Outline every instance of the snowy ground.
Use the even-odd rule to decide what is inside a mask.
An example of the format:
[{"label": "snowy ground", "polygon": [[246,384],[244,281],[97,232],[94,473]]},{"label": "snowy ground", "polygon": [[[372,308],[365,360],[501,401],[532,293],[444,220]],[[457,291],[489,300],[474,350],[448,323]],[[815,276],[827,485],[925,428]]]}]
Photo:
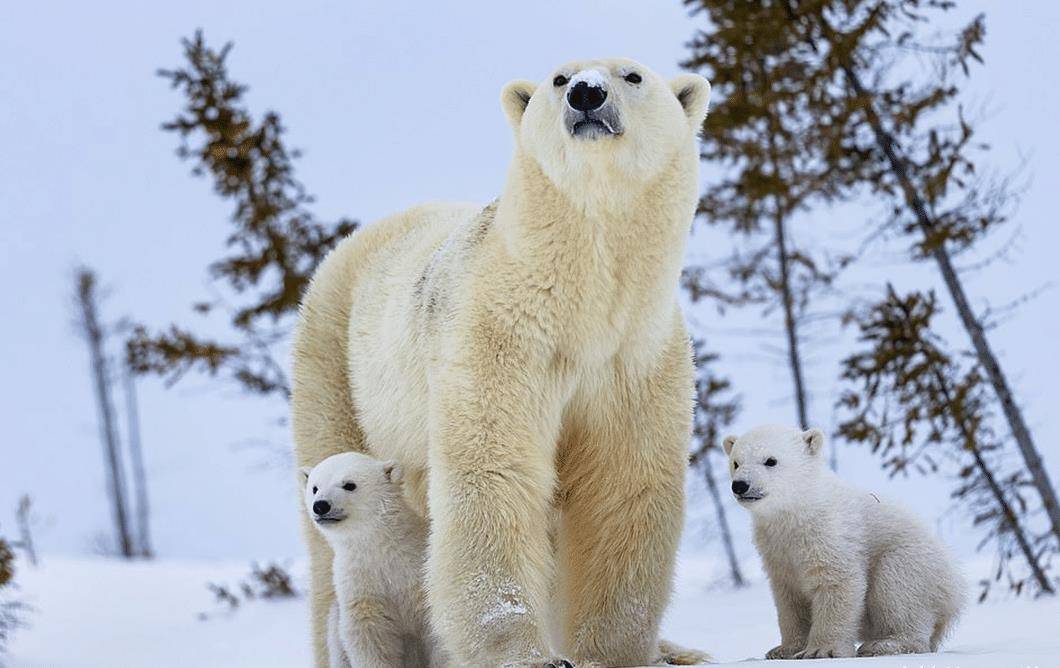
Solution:
[{"label": "snowy ground", "polygon": [[[236,585],[249,571],[247,563],[191,562],[162,562],[126,565],[115,561],[51,558],[37,570],[24,567],[19,576],[24,597],[35,607],[30,628],[17,632],[7,660],[12,668],[134,667],[309,666],[305,599],[279,602],[254,601],[230,613],[220,613],[204,584],[210,581]],[[832,668],[1060,668],[1060,601],[1001,600],[983,605],[973,605],[943,653],[934,655],[800,662],[796,666],[826,665]],[[753,660],[778,641],[769,589],[758,579],[754,585],[738,592],[718,588],[716,563],[690,556],[681,562],[676,596],[663,629],[668,639],[712,652],[719,661],[747,667],[793,665]]]}]

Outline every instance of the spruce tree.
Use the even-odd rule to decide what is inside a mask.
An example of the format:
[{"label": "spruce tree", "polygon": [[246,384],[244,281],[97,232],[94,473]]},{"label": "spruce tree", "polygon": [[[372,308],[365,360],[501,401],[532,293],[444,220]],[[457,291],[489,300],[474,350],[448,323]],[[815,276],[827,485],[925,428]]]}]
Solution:
[{"label": "spruce tree", "polygon": [[1021,593],[1029,582],[1033,591],[1052,594],[1055,588],[1048,573],[1052,558],[1058,551],[1056,539],[1048,530],[1036,531],[1034,518],[1041,511],[1027,497],[1034,484],[1026,468],[992,429],[996,403],[977,357],[951,354],[945,341],[932,330],[933,320],[939,311],[935,294],[916,291],[900,296],[889,286],[885,300],[859,309],[853,317],[859,331],[860,349],[844,359],[842,376],[848,383],[839,403],[844,415],[838,432],[849,441],[867,444],[880,455],[891,474],[946,474],[956,481],[952,495],[968,510],[974,525],[985,531],[980,547],[992,541],[997,549],[998,565],[994,578],[981,580],[983,599],[993,583],[1004,578],[1015,593]]},{"label": "spruce tree", "polygon": [[295,177],[294,164],[300,153],[286,145],[285,129],[277,112],[267,112],[257,122],[242,101],[248,87],[230,78],[226,61],[232,44],[214,50],[199,32],[183,42],[185,63],[180,68],[159,70],[159,75],[184,96],[184,109],[161,127],[180,136],[179,157],[192,163],[192,175],[209,177],[217,194],[232,204],[231,232],[227,240],[228,254],[209,265],[208,273],[235,302],[226,297],[195,303],[192,309],[203,316],[221,308],[229,319],[234,334],[224,341],[198,334],[185,325],[172,324],[156,332],[142,324],[134,328],[127,347],[130,366],[139,373],[157,373],[173,384],[191,369],[214,375],[225,374],[251,393],[289,395],[290,390],[286,370],[273,351],[288,338],[299,303],[316,266],[332,247],[356,228],[355,220],[321,221],[309,210],[314,200]]},{"label": "spruce tree", "polygon": [[[960,104],[960,84],[982,58],[979,51],[985,36],[985,20],[981,14],[940,39],[934,21],[958,6],[951,0],[765,0],[751,3],[740,0],[685,0],[685,4],[701,15],[705,24],[692,41],[693,57],[688,62],[719,83],[717,97],[721,100],[709,123],[731,123],[748,136],[785,123],[798,127],[798,151],[776,153],[791,156],[787,174],[819,174],[821,178],[801,181],[817,198],[863,197],[881,203],[889,215],[871,238],[903,241],[912,262],[931,262],[954,307],[954,312],[1007,430],[1000,438],[1015,445],[1056,539],[1060,539],[1060,503],[1003,369],[986,336],[982,318],[972,310],[964,282],[954,266],[954,257],[971,250],[1004,225],[1012,195],[1001,182],[984,178],[981,162],[985,148]],[[759,73],[718,80],[713,62],[747,63]],[[719,121],[719,112],[733,94],[745,102]],[[758,88],[755,96],[738,92],[747,87]],[[766,207],[770,196],[752,195]]]}]

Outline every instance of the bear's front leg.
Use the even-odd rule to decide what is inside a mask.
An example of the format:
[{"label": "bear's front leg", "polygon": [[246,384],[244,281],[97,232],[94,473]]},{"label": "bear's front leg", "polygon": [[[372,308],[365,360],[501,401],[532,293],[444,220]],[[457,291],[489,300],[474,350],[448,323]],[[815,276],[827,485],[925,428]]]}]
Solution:
[{"label": "bear's front leg", "polygon": [[854,657],[858,627],[863,616],[866,585],[864,576],[837,568],[835,572],[826,573],[825,580],[817,587],[812,600],[812,622],[805,649],[792,657],[800,659]]},{"label": "bear's front leg", "polygon": [[563,666],[562,660],[550,659],[544,620],[553,568],[553,557],[548,528],[555,476],[553,459],[563,396],[547,367],[520,353],[508,336],[498,332],[487,339],[494,346],[432,372],[429,472],[429,508],[432,524],[428,562],[428,591],[433,624],[456,665],[491,666]]},{"label": "bear's front leg", "polygon": [[[358,597],[353,600],[340,602],[338,615],[340,640],[349,666],[360,668],[387,668],[404,665],[405,651],[401,632],[394,618],[389,602],[369,597]],[[337,662],[333,653],[331,666],[343,666],[342,661]]]},{"label": "bear's front leg", "polygon": [[772,569],[767,561],[766,567],[776,608],[781,635],[781,644],[766,653],[765,659],[790,659],[805,650],[811,625],[811,613],[809,604],[784,577],[784,574]]},{"label": "bear's front leg", "polygon": [[671,592],[676,551],[683,525],[684,485],[691,420],[692,365],[687,340],[680,328],[651,368],[643,369],[621,361],[597,384],[580,389],[570,407],[571,427],[560,446],[559,465],[562,518],[559,537],[561,606],[566,612],[564,627],[565,645],[577,664],[587,660],[611,666],[646,665],[658,658],[658,627]]}]

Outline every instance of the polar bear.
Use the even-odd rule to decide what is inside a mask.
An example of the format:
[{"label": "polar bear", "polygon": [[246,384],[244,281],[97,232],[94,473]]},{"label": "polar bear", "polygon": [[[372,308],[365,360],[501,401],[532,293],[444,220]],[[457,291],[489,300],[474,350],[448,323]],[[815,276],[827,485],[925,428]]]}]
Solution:
[{"label": "polar bear", "polygon": [[935,651],[954,623],[965,603],[966,587],[945,546],[914,516],[874,495],[849,487],[825,466],[821,454],[825,439],[819,428],[805,431],[783,426],[761,426],[741,436],[727,436],[722,444],[729,461],[733,492],[740,504],[752,513],[755,540],[773,591],[781,634],[781,644],[768,652],[765,658],[774,659],[854,656],[856,641],[863,641],[856,654],[864,656]]},{"label": "polar bear", "polygon": [[371,668],[445,666],[444,657],[430,631],[422,583],[427,537],[427,522],[408,507],[401,492],[401,467],[395,462],[381,462],[360,453],[346,452],[329,457],[311,469],[301,469],[305,478],[304,501],[307,514],[334,553],[332,573],[336,598],[328,617],[328,650],[332,668],[356,667]]},{"label": "polar bear", "polygon": [[[293,428],[299,465],[352,449],[403,464],[411,505],[431,520],[427,577],[432,624],[458,665],[562,666],[574,662],[640,666],[659,658],[658,627],[670,590],[684,510],[684,484],[692,411],[693,363],[677,293],[684,249],[698,201],[698,133],[706,114],[710,85],[698,75],[684,74],[668,83],[637,61],[617,59],[573,62],[555,69],[543,82],[514,81],[503,88],[500,102],[515,135],[514,153],[501,197],[487,206],[444,204],[422,206],[370,225],[345,240],[321,263],[303,300],[294,347]],[[333,597],[327,545],[308,530],[317,665],[326,665],[325,620]]]}]

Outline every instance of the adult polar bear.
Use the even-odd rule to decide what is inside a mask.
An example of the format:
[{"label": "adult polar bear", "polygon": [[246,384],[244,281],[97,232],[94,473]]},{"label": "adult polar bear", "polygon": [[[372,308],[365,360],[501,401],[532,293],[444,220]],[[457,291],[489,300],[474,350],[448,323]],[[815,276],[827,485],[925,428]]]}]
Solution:
[{"label": "adult polar bear", "polygon": [[[675,292],[698,191],[698,131],[705,116],[711,87],[698,75],[683,75],[669,83],[630,59],[565,64],[540,85],[518,80],[502,89],[502,105],[515,133],[516,148],[502,196],[491,206],[427,205],[387,218],[352,235],[322,262],[304,299],[294,352],[293,428],[299,466],[312,466],[334,453],[356,449],[403,463],[412,503],[431,518],[428,583],[433,625],[459,665],[563,666],[556,656],[608,665],[642,665],[657,659],[657,631],[671,588],[674,558],[683,520],[683,489],[692,406],[693,370],[689,344]],[[312,602],[318,665],[326,665],[325,625],[331,601],[330,552],[315,531],[307,526],[312,575]]]}]

